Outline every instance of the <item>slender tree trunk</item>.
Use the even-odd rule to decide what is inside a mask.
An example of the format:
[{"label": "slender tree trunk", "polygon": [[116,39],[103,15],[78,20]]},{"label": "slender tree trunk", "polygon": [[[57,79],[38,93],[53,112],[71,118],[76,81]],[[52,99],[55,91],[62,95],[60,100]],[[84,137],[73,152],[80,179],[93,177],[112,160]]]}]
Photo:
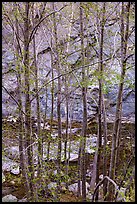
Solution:
[{"label": "slender tree trunk", "polygon": [[[100,117],[103,119],[103,133],[104,137],[103,154],[103,177],[107,176],[107,127],[106,114],[104,98],[104,95],[102,90],[103,86],[103,78],[101,78],[99,82],[100,83],[101,95],[100,93],[101,107],[101,113],[103,117]],[[105,22],[106,6],[106,2],[104,2],[103,5],[102,17],[101,24],[101,29],[100,46],[100,61],[104,60],[103,59],[104,40],[104,30]],[[107,180],[105,180],[103,184],[103,193],[104,199],[107,193]],[[101,77],[103,77],[104,71],[104,66],[102,61],[100,64],[100,69]],[[100,124],[101,126],[102,124],[102,123]],[[102,135],[102,130],[101,133]]]},{"label": "slender tree trunk", "polygon": [[[42,179],[42,160],[43,156],[42,145],[41,128],[41,124],[40,111],[39,94],[36,95],[36,107],[37,123],[38,124],[37,127],[38,145],[38,164],[37,173],[37,177],[39,180],[39,185],[37,185],[37,187],[42,189],[42,181],[41,183]],[[35,36],[34,34],[33,41],[33,49],[34,63],[35,79],[35,88],[37,94],[38,89],[38,71],[36,55],[36,47]],[[32,12],[33,26],[35,26],[34,12],[34,8],[32,6]],[[34,193],[35,199],[37,202],[38,200],[38,192],[36,192]],[[34,190],[37,191],[37,189]]]},{"label": "slender tree trunk", "polygon": [[[121,135],[121,128],[122,124],[120,122],[119,129],[119,134],[118,139],[116,143],[116,148],[117,146],[116,153],[116,166],[119,165],[120,155],[121,154],[119,146],[120,145]],[[117,172],[115,172],[115,175],[120,174]]]},{"label": "slender tree trunk", "polygon": [[[82,132],[82,147],[81,145],[82,161],[81,167],[82,173],[82,200],[85,201],[86,201],[86,171],[85,154],[86,141],[87,127],[87,91],[86,78],[85,69],[83,66],[82,70],[82,80],[83,84],[82,89],[83,108],[83,115]],[[83,65],[84,67],[85,63],[85,59],[84,42],[84,36],[83,19],[83,12],[82,3],[80,3],[80,23],[81,45],[81,52]]]},{"label": "slender tree trunk", "polygon": [[[93,162],[93,168],[92,173],[93,171],[90,183],[90,191],[93,192],[95,187],[96,179],[96,171],[97,157],[97,150],[96,150]],[[97,145],[96,144],[96,146],[97,146]]]},{"label": "slender tree trunk", "polygon": [[[20,44],[19,33],[19,24],[17,16],[15,15],[15,20],[16,38],[15,46],[16,60],[16,64],[17,70],[16,74],[17,78],[18,98],[19,117],[19,144],[20,166],[20,170],[22,173],[22,182],[26,181],[25,182],[27,199],[28,198],[30,198],[30,194],[29,192],[30,188],[28,174],[27,169],[27,157],[24,151],[25,147],[24,146],[24,142],[25,138],[24,136],[25,132],[23,111],[23,107],[21,95],[22,84],[21,73],[21,63],[20,56],[22,56],[22,52]],[[15,14],[18,12],[18,6],[16,2],[14,3],[15,7]]]},{"label": "slender tree trunk", "polygon": [[[98,130],[97,145],[97,156],[96,171],[96,185],[97,185],[99,181],[99,177],[100,163],[101,154],[102,146],[102,130],[101,125],[102,127],[101,122],[101,118],[102,112],[101,114],[102,107],[101,103],[102,99],[101,101],[102,97],[102,90],[101,83],[99,83],[99,99],[98,108],[99,106],[98,111],[99,111],[98,114]],[[95,200],[98,201],[98,190],[96,194]]]},{"label": "slender tree trunk", "polygon": [[[107,176],[107,128],[106,113],[104,100],[104,96],[101,97],[103,97],[102,100],[102,104],[103,120],[103,130],[104,138],[103,153],[103,177]],[[103,184],[103,195],[104,199],[105,199],[107,192],[107,180],[105,180]]]},{"label": "slender tree trunk", "polygon": [[[53,106],[53,90],[51,90],[52,96],[52,105],[51,109],[50,122],[50,136],[51,136],[52,130],[53,116],[53,108],[52,110]],[[50,138],[48,135],[47,138],[47,143],[48,141],[47,146],[47,161],[49,161],[50,157],[50,142],[51,144]],[[46,122],[47,112],[46,114],[47,110],[47,103],[48,97],[47,90],[47,86],[46,88],[46,100],[45,115],[45,120]],[[51,72],[53,73],[53,71]],[[53,76],[53,74],[51,75]]]},{"label": "slender tree trunk", "polygon": [[[53,120],[54,104],[54,79],[53,81],[54,77],[54,62],[53,53],[51,50],[51,61],[52,73],[51,72],[52,76],[51,93],[51,108],[50,123],[50,136],[52,134],[52,130]],[[47,156],[47,160],[49,160],[50,145],[50,141],[48,141],[48,145]],[[51,49],[53,45],[53,40],[51,37]]]},{"label": "slender tree trunk", "polygon": [[[124,80],[126,72],[126,60],[127,44],[128,40],[129,24],[129,18],[130,6],[130,2],[127,3],[127,9],[126,16],[126,24],[124,25],[124,15],[125,6],[124,6],[126,3],[124,2],[122,2],[121,21],[121,75],[119,87],[117,101],[116,107],[116,111],[115,120],[113,128],[112,143],[111,156],[109,173],[109,177],[113,180],[115,179],[116,163],[117,157],[116,159],[117,151],[117,147],[119,138],[119,134],[121,121],[122,103],[123,88],[124,84]],[[109,183],[108,188],[109,193],[108,198],[109,200],[113,200],[114,196],[114,190],[112,185],[110,184]]]},{"label": "slender tree trunk", "polygon": [[82,180],[81,173],[81,157],[82,159],[81,150],[82,142],[81,141],[81,137],[80,139],[79,147],[78,156],[78,189],[77,196],[80,197],[81,195],[81,178]]},{"label": "slender tree trunk", "polygon": [[30,78],[29,61],[29,18],[30,2],[26,2],[25,5],[25,9],[24,26],[24,59],[25,77],[25,130],[26,132],[25,137],[26,143],[25,148],[27,148],[27,153],[28,159],[27,164],[28,162],[28,174],[29,180],[30,196],[29,200],[33,200],[34,188],[33,179],[34,181],[34,176],[33,159],[33,154],[31,136],[32,136],[31,123],[31,111],[30,94]]},{"label": "slender tree trunk", "polygon": [[[58,85],[57,102],[57,110],[58,126],[58,146],[57,163],[57,172],[58,176],[57,185],[57,200],[59,200],[60,188],[61,188],[60,184],[61,184],[60,178],[61,166],[61,135],[62,137],[61,130],[61,110],[60,112],[61,106],[61,78],[59,77],[60,75],[60,63],[59,56],[58,39],[57,33],[56,16],[54,12],[53,16],[54,32],[55,40],[56,56],[57,57],[56,68],[58,76]],[[53,10],[55,10],[54,6],[55,7],[54,2],[53,1],[52,6],[53,4]]]},{"label": "slender tree trunk", "polygon": [[[19,124],[20,122],[19,126],[20,130],[19,131],[19,144],[20,160],[20,170],[23,171],[24,169],[24,162],[23,151],[24,147],[23,142],[24,129],[23,122],[23,113],[22,111],[23,109],[21,95],[21,87],[22,83],[21,79],[21,75],[20,62],[19,57],[21,53],[20,54],[19,38],[18,39],[19,35],[18,20],[16,16],[15,15],[16,23],[16,57],[17,71],[17,75],[18,93],[19,113]],[[17,6],[15,2],[15,8],[16,8],[15,12],[17,12]]]},{"label": "slender tree trunk", "polygon": [[[102,108],[103,94],[102,90],[103,82],[102,75],[103,77],[103,61],[102,63],[103,57],[103,48],[104,36],[104,32],[105,16],[105,8],[106,4],[104,1],[103,5],[102,18],[101,22],[102,22],[101,26],[100,41],[99,39],[100,43],[100,48],[99,57],[100,61],[99,68],[99,94],[98,111],[98,141],[97,139],[98,145],[98,149],[97,160],[96,177],[96,184],[100,183],[99,182],[100,165],[101,156],[102,152]],[[98,190],[96,194],[95,200],[98,201]],[[106,170],[104,173],[106,174]]]},{"label": "slender tree trunk", "polygon": [[[68,87],[69,85],[69,78],[66,74],[65,76],[65,88],[66,104],[66,134],[64,148],[64,157],[65,161],[66,173],[66,177],[68,176],[68,172],[69,164],[68,160],[69,160],[67,156],[67,151],[68,135],[69,119],[69,99],[70,99]],[[72,10],[70,22],[68,30],[68,39],[66,51],[66,59],[68,56],[70,44],[69,42],[70,40],[71,30],[72,26],[72,22],[74,13],[73,2],[71,4],[71,10]],[[67,65],[67,68],[65,65],[65,72],[70,69],[69,65]],[[66,181],[66,188],[68,188],[68,181]]]},{"label": "slender tree trunk", "polygon": [[46,99],[45,102],[45,113],[44,118],[45,116],[45,120],[46,122],[47,115],[47,111],[48,99],[48,89],[46,85],[45,90]]},{"label": "slender tree trunk", "polygon": [[[68,136],[68,132],[69,120],[69,116],[68,118],[69,114],[69,96],[68,95],[66,97],[66,131],[65,135],[66,133],[65,137],[64,148],[64,154],[65,166],[66,170],[65,168],[66,174],[66,178],[68,175],[68,163],[67,150]],[[67,81],[67,79],[65,79],[65,80],[66,91],[64,91],[68,94]],[[66,179],[66,188],[68,188],[68,182]]]}]

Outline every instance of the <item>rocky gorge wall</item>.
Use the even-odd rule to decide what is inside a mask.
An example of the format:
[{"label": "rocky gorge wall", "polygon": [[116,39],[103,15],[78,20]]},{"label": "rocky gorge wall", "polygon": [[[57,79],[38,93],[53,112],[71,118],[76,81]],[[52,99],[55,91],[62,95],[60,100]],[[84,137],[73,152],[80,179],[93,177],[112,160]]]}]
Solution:
[{"label": "rocky gorge wall", "polygon": [[[13,71],[8,72],[9,66],[15,67],[14,60],[14,56],[10,53],[7,54],[9,55],[4,56],[3,65],[3,72],[7,73],[3,75],[3,82],[2,82],[11,95],[13,95],[16,100],[18,100],[17,83],[16,73]],[[75,120],[82,120],[83,107],[82,106],[82,92],[80,87],[75,87],[75,86],[71,88],[71,90],[69,102],[69,110],[71,110],[70,117]],[[131,88],[127,86],[124,87],[123,98],[123,116],[135,117],[135,93],[131,86]],[[98,86],[96,83],[95,85],[89,86],[87,92],[87,102],[88,116],[89,118],[96,114],[97,110],[98,94]],[[118,91],[118,85],[114,84],[113,84],[108,87],[107,93],[105,95],[105,99],[107,111],[107,115],[114,115],[115,113],[116,102]],[[2,115],[3,117],[11,115],[17,115],[17,105],[10,95],[4,90],[2,90]],[[46,90],[44,87],[40,93],[40,100],[41,112],[44,116],[46,105],[46,100],[47,102],[47,116],[50,117],[51,111],[51,89],[48,85],[47,90],[47,100],[46,97]],[[65,96],[64,92],[65,88],[62,84],[62,95],[61,110],[61,114],[62,118],[65,118],[66,113],[65,100]],[[57,94],[56,89],[55,87],[54,102],[54,117],[56,118],[57,114],[57,110],[56,106],[57,102]],[[36,109],[36,104],[35,99],[32,104],[32,115],[35,115]],[[25,98],[23,94],[22,93],[22,100],[24,104]],[[134,78],[134,72],[130,72],[131,77]],[[48,70],[46,70],[44,74],[42,79],[44,82],[44,77]]]},{"label": "rocky gorge wall", "polygon": [[[98,82],[96,72],[98,66],[97,63],[98,59],[96,50],[99,50],[97,39],[96,20],[89,15],[89,19],[84,18],[84,48],[86,51],[86,60],[88,60],[89,65],[88,70],[89,73],[88,80],[87,101],[88,117],[89,118],[96,114],[97,110],[98,96]],[[46,24],[50,28],[51,20],[47,19],[41,26],[36,34],[37,63],[39,75],[39,87],[43,86],[44,82],[51,80],[51,72],[52,68],[51,57],[51,37],[50,29],[45,30],[42,27]],[[115,114],[116,101],[118,92],[119,77],[121,70],[119,63],[120,58],[120,54],[118,51],[116,59],[115,58],[112,63],[111,60],[104,63],[104,68],[106,76],[104,84],[105,90],[105,98],[107,113],[107,115]],[[18,100],[16,69],[14,46],[6,43],[3,39],[2,46],[2,84],[15,99]],[[74,6],[74,15],[75,19],[71,28],[69,47],[67,60],[61,66],[61,73],[64,73],[65,67],[68,63],[71,68],[81,67],[80,38],[80,25],[77,2]],[[82,120],[83,107],[82,106],[82,91],[80,87],[81,79],[81,69],[79,69],[68,75],[68,89],[70,93],[69,98],[69,105],[70,117],[75,120]],[[134,84],[135,82],[134,55],[127,60],[128,64],[132,65],[132,68],[127,70],[125,81],[123,96],[123,116],[134,117],[135,115],[135,97]],[[116,34],[121,30],[117,22],[114,27],[106,25],[104,33],[104,58],[108,58],[112,51],[115,43],[115,49],[118,49],[119,45],[120,36]],[[67,35],[69,30],[68,23],[64,15],[69,15],[62,10],[60,13],[61,16],[60,21],[57,26],[57,32],[59,44],[61,46],[62,52],[61,61],[66,51],[67,43]],[[2,116],[16,115],[18,112],[16,103],[8,93],[2,88]],[[46,102],[47,100],[47,116],[50,117],[51,111],[51,82],[39,92],[40,99],[41,113],[43,115],[45,114]],[[64,81],[62,76],[61,92],[62,96],[61,105],[61,115],[64,119],[66,114],[65,101],[65,92]],[[3,36],[11,41],[12,33],[12,29],[8,27],[4,27],[2,31]],[[54,101],[54,116],[56,119],[57,113],[57,80],[55,80]],[[35,86],[33,80],[35,80],[35,74],[31,68],[31,99],[35,94]],[[35,116],[36,110],[36,101],[33,99],[32,106],[32,115]],[[31,65],[33,61],[32,52],[33,54],[32,46],[30,46],[30,57],[32,57]],[[22,97],[23,105],[24,107],[25,98],[23,93],[24,89],[22,87]],[[54,77],[58,76],[55,68],[54,67]],[[55,47],[53,43],[53,52],[56,52]],[[131,22],[131,28],[135,25]],[[134,43],[134,35],[131,37]],[[110,17],[115,17],[115,13]],[[108,35],[111,30],[112,35]],[[94,64],[93,67],[89,64]],[[47,97],[46,94],[46,87],[47,89]]]}]

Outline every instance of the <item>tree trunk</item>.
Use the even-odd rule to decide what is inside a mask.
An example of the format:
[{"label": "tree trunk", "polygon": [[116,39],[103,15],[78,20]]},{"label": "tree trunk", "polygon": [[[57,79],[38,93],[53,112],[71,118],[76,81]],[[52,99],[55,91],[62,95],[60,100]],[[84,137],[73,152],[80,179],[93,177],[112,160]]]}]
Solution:
[{"label": "tree trunk", "polygon": [[80,137],[79,147],[78,156],[78,189],[77,196],[80,197],[81,195],[81,178],[82,180],[81,173],[81,162],[82,164],[81,160],[82,160],[81,150],[82,142]]},{"label": "tree trunk", "polygon": [[[68,87],[69,85],[69,78],[66,74],[65,77],[65,88],[66,104],[66,134],[64,148],[64,157],[66,169],[65,168],[66,172],[66,178],[68,178],[68,174],[69,162],[69,158],[67,156],[67,145],[69,137],[68,133],[69,123],[69,105],[70,99]],[[71,11],[72,9],[71,17],[68,29],[68,39],[66,51],[66,61],[69,53],[70,42],[69,44],[70,39],[72,24],[72,22],[74,14],[73,1],[71,4]],[[67,67],[65,65],[65,72],[70,69],[70,67],[68,64]],[[66,188],[68,188],[68,180],[66,180]]]},{"label": "tree trunk", "polygon": [[[38,144],[38,160],[37,175],[39,185],[38,183],[37,187],[38,189],[42,188],[42,160],[43,156],[42,145],[41,128],[41,124],[40,111],[39,94],[36,95],[36,108],[37,124],[37,128]],[[36,55],[36,47],[35,36],[34,34],[33,41],[33,49],[34,63],[35,79],[35,88],[37,94],[38,89],[38,71]],[[35,26],[34,12],[34,8],[32,6],[32,12],[33,26]],[[38,192],[34,192],[36,193],[34,194],[36,202],[38,201]],[[37,190],[36,188],[35,190]]]},{"label": "tree trunk", "polygon": [[[19,131],[19,144],[20,160],[20,170],[23,171],[24,169],[24,161],[23,152],[24,148],[23,141],[24,129],[23,120],[24,122],[23,115],[23,109],[21,95],[21,84],[22,86],[21,76],[20,61],[19,56],[21,55],[20,50],[19,39],[19,35],[18,20],[16,16],[15,15],[16,23],[16,43],[15,48],[16,46],[15,50],[16,56],[17,75],[17,80],[18,94],[19,114],[19,124],[20,122],[19,126],[20,130]],[[16,8],[15,12],[17,12],[17,6],[15,2],[15,8]]]},{"label": "tree trunk", "polygon": [[[51,61],[52,73],[52,77],[51,92],[51,108],[50,123],[50,136],[52,133],[52,128],[53,118],[54,104],[54,79],[53,81],[54,77],[54,62],[53,53],[51,50]],[[47,156],[47,160],[49,160],[50,145],[50,141],[48,139],[48,145]],[[53,45],[53,40],[51,37],[51,49]]]},{"label": "tree trunk", "polygon": [[33,190],[34,185],[33,183],[34,177],[33,160],[33,154],[31,136],[32,136],[31,123],[31,111],[30,94],[30,78],[29,61],[29,18],[30,2],[26,2],[25,4],[25,8],[24,25],[24,60],[25,78],[25,116],[25,132],[26,130],[25,139],[26,139],[25,148],[27,148],[27,154],[28,158],[27,159],[28,167],[28,171],[30,196],[29,200],[33,200],[34,188]]},{"label": "tree trunk", "polygon": [[[97,159],[96,176],[96,186],[99,182],[100,165],[100,161],[102,152],[102,109],[103,93],[102,89],[103,83],[103,78],[102,80],[103,74],[103,61],[102,63],[103,57],[103,50],[104,36],[104,32],[105,16],[105,8],[106,4],[104,1],[103,6],[102,14],[101,27],[101,31],[99,40],[100,44],[99,59],[100,62],[99,67],[99,94],[98,111],[98,141],[97,139],[98,145],[98,150]],[[96,194],[95,200],[98,201],[98,190]],[[107,173],[105,172],[104,172],[105,174]]]},{"label": "tree trunk", "polygon": [[[127,46],[129,27],[129,18],[130,6],[130,2],[127,3],[127,7],[126,18],[125,26],[124,23],[124,14],[125,6],[124,6],[126,3],[122,2],[121,21],[121,75],[119,87],[117,101],[116,107],[116,111],[115,120],[113,128],[112,143],[111,156],[109,173],[109,177],[113,180],[115,179],[116,163],[117,157],[116,159],[117,151],[117,147],[119,138],[119,134],[121,121],[122,103],[123,88],[124,84],[124,80],[126,72],[126,58]],[[108,186],[109,196],[108,194],[108,199],[112,201],[114,198],[114,190],[112,185],[110,183]],[[126,25],[126,31],[125,28],[124,28]]]},{"label": "tree trunk", "polygon": [[[19,24],[19,22],[17,16],[15,15],[15,20],[16,40],[15,45],[16,61],[17,73],[16,71],[17,80],[18,98],[19,117],[19,144],[20,166],[20,170],[22,173],[22,182],[26,181],[25,182],[26,189],[26,193],[28,200],[30,197],[30,181],[28,175],[28,169],[27,156],[24,150],[25,150],[25,145],[24,139],[25,141],[24,133],[25,135],[24,117],[23,114],[25,114],[23,110],[22,99],[21,95],[22,91],[21,90],[22,84],[22,80],[21,71],[22,73],[21,66],[22,66],[21,64],[22,52],[20,41]],[[15,7],[15,14],[18,12],[18,7],[17,3],[14,3]]]},{"label": "tree trunk", "polygon": [[[55,13],[54,12],[53,17],[54,31],[55,41],[56,55],[57,57],[56,68],[58,76],[58,85],[57,102],[57,110],[58,126],[58,146],[57,163],[57,172],[58,176],[57,185],[57,200],[59,199],[60,189],[61,188],[60,185],[61,184],[60,180],[61,164],[61,111],[60,113],[61,105],[61,78],[59,77],[60,75],[60,66],[59,53],[58,42],[57,29]],[[53,4],[53,10],[55,10],[55,6],[53,1],[52,6]]]},{"label": "tree trunk", "polygon": [[[102,114],[103,118],[102,116],[103,122],[103,133],[104,137],[103,154],[103,177],[107,176],[107,127],[106,114],[104,98],[104,94],[102,90],[103,86],[103,80],[101,77],[100,83],[101,88],[101,92],[102,92],[100,97],[101,103]],[[104,60],[103,59],[104,40],[104,30],[105,22],[106,6],[106,2],[104,2],[103,5],[102,17],[101,24],[101,31],[100,48],[100,61]],[[105,199],[105,197],[107,193],[107,180],[105,180],[103,184],[103,196]],[[100,67],[101,75],[103,78],[104,70],[104,66],[102,61],[100,64]]]},{"label": "tree trunk", "polygon": [[[82,70],[82,83],[83,81],[82,92],[83,108],[83,115],[82,132],[82,144],[81,148],[82,160],[81,166],[82,178],[82,200],[85,201],[86,201],[86,171],[85,154],[86,141],[87,127],[87,90],[86,79],[85,68],[83,67]],[[80,3],[80,31],[81,43],[81,47],[82,63],[83,66],[85,65],[85,59],[84,42],[84,36],[83,19],[83,12],[82,3]]]},{"label": "tree trunk", "polygon": [[[103,177],[107,176],[107,128],[106,113],[104,100],[104,96],[101,97],[103,97],[102,100],[102,104],[103,120],[103,130],[104,138],[103,153]],[[105,200],[107,192],[107,180],[105,180],[103,184],[103,194],[104,200]]]}]

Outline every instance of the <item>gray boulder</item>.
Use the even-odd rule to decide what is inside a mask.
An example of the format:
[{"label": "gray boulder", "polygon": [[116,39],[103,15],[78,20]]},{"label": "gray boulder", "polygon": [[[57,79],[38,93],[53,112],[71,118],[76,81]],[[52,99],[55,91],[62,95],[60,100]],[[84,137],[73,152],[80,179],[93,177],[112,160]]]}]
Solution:
[{"label": "gray boulder", "polygon": [[12,194],[13,190],[14,192],[14,187],[10,187],[2,186],[2,197]]},{"label": "gray boulder", "polygon": [[2,160],[2,170],[4,171],[8,171],[12,172],[12,173],[17,175],[18,174],[20,173],[19,168],[19,164],[18,163],[13,161],[7,157],[4,157],[3,155]]},{"label": "gray boulder", "polygon": [[48,184],[48,189],[51,190],[55,190],[57,187],[57,183],[56,182],[52,182]]},{"label": "gray boulder", "polygon": [[[69,191],[73,192],[76,196],[77,193],[78,191],[78,183],[75,183],[68,186]],[[90,186],[86,181],[86,194],[88,194],[88,189]],[[82,193],[82,181],[80,182],[81,190],[81,195]]]},{"label": "gray boulder", "polygon": [[14,196],[10,194],[11,195],[7,195],[2,198],[2,202],[17,202],[17,198]]},{"label": "gray boulder", "polygon": [[27,199],[28,198],[25,198],[18,200],[18,202],[28,202]]},{"label": "gray boulder", "polygon": [[4,150],[6,156],[11,159],[14,160],[19,160],[19,146],[11,146],[13,147],[7,148]]}]

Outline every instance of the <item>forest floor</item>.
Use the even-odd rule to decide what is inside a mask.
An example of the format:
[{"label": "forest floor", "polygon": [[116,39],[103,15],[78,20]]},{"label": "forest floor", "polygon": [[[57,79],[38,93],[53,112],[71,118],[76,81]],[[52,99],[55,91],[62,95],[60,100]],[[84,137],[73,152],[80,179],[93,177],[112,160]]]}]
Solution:
[{"label": "forest floor", "polygon": [[[119,147],[118,158],[119,158],[117,166],[118,166],[117,175],[117,180],[116,178],[117,183],[120,183],[122,177],[125,169],[130,158],[129,154],[130,155],[132,155],[134,151],[134,147],[135,129],[135,124],[131,122],[126,123],[128,122],[122,124],[121,134],[121,138]],[[22,199],[26,195],[25,186],[21,179],[21,175],[14,175],[9,172],[4,172],[5,178],[6,176],[6,180],[2,185],[2,195],[4,195],[8,190],[9,194],[15,195],[18,199]],[[2,126],[2,149],[4,150],[5,147],[9,147],[13,146],[18,145],[18,125],[16,125],[11,122],[4,122]],[[81,201],[81,198],[79,198],[71,192],[67,191],[61,193],[60,200],[60,202],[77,202]],[[113,123],[108,123],[108,140],[110,141],[108,150],[108,157],[107,164],[109,170],[110,154],[111,143],[112,137],[112,133]],[[75,121],[73,124],[72,128],[77,128],[77,131],[73,134],[72,135],[72,140],[76,140],[81,131],[81,123]],[[96,122],[93,122],[88,124],[88,133],[92,134],[96,134],[97,132],[97,126]],[[75,163],[71,168],[71,176],[73,177],[73,181],[75,177],[75,173],[77,172],[77,163]],[[92,155],[89,160],[87,165],[87,169],[91,163],[92,161],[93,163],[93,155]],[[101,163],[100,174],[104,173],[103,172],[103,159]],[[43,199],[44,202],[50,200],[50,195],[49,198]],[[55,131],[57,127],[56,120],[54,125]],[[65,123],[64,122],[61,126],[65,128]],[[131,166],[135,164],[132,162]],[[91,180],[87,180],[88,183]]]}]

